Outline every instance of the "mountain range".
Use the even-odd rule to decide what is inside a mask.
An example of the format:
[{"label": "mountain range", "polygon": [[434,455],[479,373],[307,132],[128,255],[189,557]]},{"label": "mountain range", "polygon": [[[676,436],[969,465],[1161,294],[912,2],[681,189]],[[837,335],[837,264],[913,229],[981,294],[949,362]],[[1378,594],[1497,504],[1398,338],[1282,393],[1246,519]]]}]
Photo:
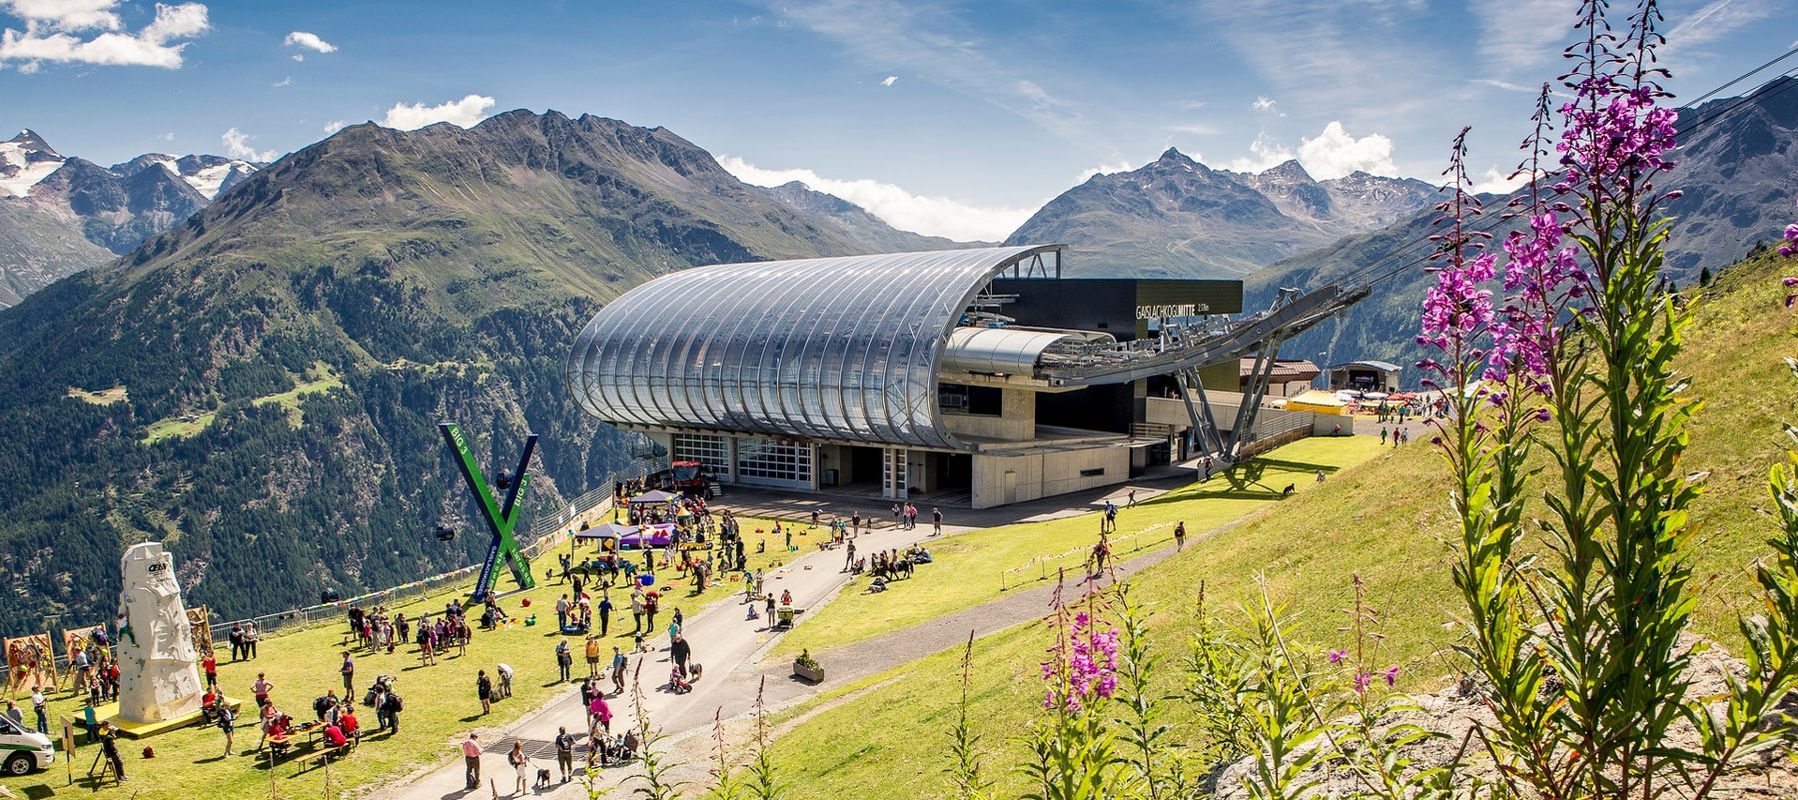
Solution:
[{"label": "mountain range", "polygon": [[1288,161],[1256,175],[1212,169],[1171,147],[1155,161],[1133,171],[1096,175],[1050,201],[1006,240],[1008,244],[1055,242],[1071,244],[1081,273],[1178,277],[1242,277],[1285,257],[1323,247],[1348,234],[1377,229],[1430,207],[1434,202],[1435,187],[1416,179],[1379,177],[1360,172],[1326,181],[1315,181],[1297,161]]},{"label": "mountain range", "polygon": [[0,144],[0,307],[15,304],[24,296],[64,276],[104,263],[136,247],[145,238],[175,226],[260,168],[259,164],[217,156],[148,154],[108,167],[59,153],[29,128]]},{"label": "mountain range", "polygon": [[[556,507],[630,460],[626,440],[578,412],[561,384],[565,348],[598,306],[651,277],[695,264],[952,247],[958,243],[895,230],[861,208],[798,183],[765,189],[740,182],[703,149],[668,131],[587,115],[509,111],[465,129],[442,123],[410,132],[358,124],[268,165],[151,155],[107,168],[58,154],[33,133],[0,147],[0,262],[10,274],[49,274],[76,258],[98,259],[46,287],[8,277],[19,304],[0,310],[0,509],[1,619],[11,634],[54,612],[72,624],[106,618],[121,545],[156,538],[173,549],[189,599],[227,618],[306,604],[326,586],[347,594],[472,562],[483,550],[479,535],[442,544],[430,532],[446,520],[471,533],[478,517],[435,430],[439,420],[459,421],[488,462],[504,463],[529,431],[543,435],[527,510]],[[1433,191],[1424,182],[1356,174],[1318,182],[1295,162],[1252,175],[1212,169],[1174,150],[1136,171],[1093,177],[1049,203],[1009,240],[1071,243],[1074,274],[1244,275],[1253,309],[1281,286],[1315,286],[1366,266],[1398,265],[1367,301],[1288,344],[1286,355],[1331,361],[1378,356],[1405,363],[1425,273],[1408,259],[1431,229]],[[1689,137],[1667,186],[1683,186],[1671,263],[1680,281],[1732,262],[1755,240],[1772,240],[1791,211],[1798,98],[1766,93],[1748,106],[1724,100],[1684,112],[1689,119],[1713,119]]]},{"label": "mountain range", "polygon": [[[1679,110],[1680,142],[1674,167],[1656,182],[1663,190],[1677,188],[1684,194],[1662,205],[1674,222],[1667,246],[1666,274],[1681,287],[1697,283],[1705,271],[1720,272],[1758,246],[1779,241],[1783,227],[1797,216],[1798,181],[1798,79],[1781,77],[1745,97],[1719,99]],[[1408,366],[1423,356],[1414,343],[1419,305],[1430,283],[1422,260],[1430,249],[1423,244],[1437,215],[1434,211],[1418,214],[1383,229],[1351,235],[1324,249],[1280,260],[1245,279],[1248,308],[1266,307],[1282,287],[1313,287],[1367,266],[1377,273],[1391,273],[1366,300],[1287,343],[1282,355],[1331,362],[1375,357]],[[1497,242],[1517,222],[1500,221],[1507,197],[1485,196],[1487,220],[1479,225],[1493,231]]]}]

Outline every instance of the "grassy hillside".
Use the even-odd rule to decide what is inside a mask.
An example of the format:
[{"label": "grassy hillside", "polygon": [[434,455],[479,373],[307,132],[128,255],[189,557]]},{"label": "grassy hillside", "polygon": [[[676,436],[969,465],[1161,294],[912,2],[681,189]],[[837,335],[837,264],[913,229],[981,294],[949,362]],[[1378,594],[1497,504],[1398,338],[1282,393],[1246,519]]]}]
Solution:
[{"label": "grassy hillside", "polygon": [[[1017,592],[1054,579],[1059,569],[1078,580],[1096,536],[1096,518],[1086,515],[1049,521],[1015,524],[973,532],[929,543],[934,563],[876,595],[862,591],[871,580],[867,575],[851,581],[844,594],[779,641],[776,655],[798,654],[803,648],[817,653],[904,628],[1002,598],[1006,589]],[[1117,530],[1110,538],[1119,561],[1170,543],[1175,525],[1184,521],[1190,538],[1198,537],[1272,503],[1283,502],[1282,489],[1289,484],[1307,492],[1317,488],[1316,473],[1332,474],[1382,453],[1382,445],[1372,437],[1310,438],[1284,446],[1243,466],[1120,511]]]},{"label": "grassy hillside", "polygon": [[[1213,607],[1229,609],[1255,595],[1255,576],[1262,577],[1298,623],[1299,638],[1316,649],[1343,644],[1341,612],[1352,600],[1351,575],[1360,574],[1384,621],[1386,657],[1403,668],[1403,687],[1424,688],[1444,679],[1456,670],[1446,626],[1455,610],[1443,537],[1451,532],[1444,471],[1432,448],[1412,445],[1343,471],[1321,487],[1279,504],[1138,576],[1131,594],[1149,608],[1153,640],[1171,666],[1161,672],[1170,693],[1177,693],[1197,587],[1207,585]],[[1746,606],[1749,561],[1765,551],[1758,543],[1771,530],[1757,509],[1765,503],[1765,471],[1782,454],[1777,420],[1798,418],[1795,390],[1780,357],[1798,350],[1793,317],[1780,309],[1779,277],[1788,266],[1762,257],[1729,270],[1705,299],[1682,362],[1707,404],[1693,428],[1688,467],[1712,472],[1695,514],[1707,536],[1696,564],[1704,596],[1698,615],[1699,632],[1730,643],[1735,611]],[[918,774],[928,785],[942,768],[957,687],[957,653],[941,653],[867,680],[870,690],[809,717],[780,739],[777,749],[798,798],[835,798],[887,775]],[[974,713],[987,746],[1000,752],[990,765],[1017,764],[1022,746],[1012,738],[1027,727],[1041,698],[1037,666],[1049,636],[1038,626],[1020,626],[980,640],[975,648]],[[920,796],[944,796],[943,790],[920,790]],[[1015,787],[1020,776],[1007,774],[1004,782]]]},{"label": "grassy hillside", "polygon": [[[601,303],[656,275],[694,264],[856,252],[798,212],[735,179],[702,150],[670,133],[595,117],[510,112],[466,130],[445,124],[408,132],[361,124],[284,158],[224,193],[205,210],[114,264],[57,283],[0,312],[0,521],[1,633],[41,628],[47,613],[72,626],[111,618],[120,549],[138,540],[161,539],[173,550],[188,598],[229,618],[306,605],[326,586],[345,592],[396,585],[475,559],[484,546],[469,537],[446,546],[429,535],[439,521],[479,522],[435,425],[460,421],[488,464],[511,463],[528,431],[543,436],[526,515],[587,491],[629,459],[622,436],[584,416],[565,390],[566,348]],[[118,388],[117,403],[68,394]]]}]

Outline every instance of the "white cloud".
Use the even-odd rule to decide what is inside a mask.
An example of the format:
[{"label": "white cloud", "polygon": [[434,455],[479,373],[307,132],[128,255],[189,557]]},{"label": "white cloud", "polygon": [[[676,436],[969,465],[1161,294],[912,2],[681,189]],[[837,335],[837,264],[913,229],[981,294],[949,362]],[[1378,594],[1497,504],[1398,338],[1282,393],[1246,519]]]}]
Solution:
[{"label": "white cloud", "polygon": [[1284,147],[1263,132],[1250,145],[1250,156],[1232,160],[1228,166],[1231,171],[1247,173],[1259,173],[1296,157],[1293,151]]},{"label": "white cloud", "polygon": [[1395,175],[1398,171],[1392,160],[1393,143],[1388,137],[1375,133],[1357,139],[1347,133],[1340,121],[1331,121],[1317,138],[1303,138],[1297,152],[1300,162],[1311,175],[1320,180],[1342,177],[1356,171],[1362,171],[1378,175]]},{"label": "white cloud", "polygon": [[176,135],[171,131],[164,133],[162,138],[166,141],[174,141]]},{"label": "white cloud", "polygon": [[1209,123],[1182,123],[1170,125],[1166,128],[1171,132],[1199,136],[1210,136],[1217,135],[1222,132],[1216,125]]},{"label": "white cloud", "polygon": [[325,125],[323,130],[326,135],[333,134],[347,126],[348,122],[341,120],[332,120]]},{"label": "white cloud", "polygon": [[1667,44],[1660,49],[1659,56],[1663,64],[1671,65],[1677,72],[1695,59],[1687,54],[1702,52],[1705,47],[1742,28],[1761,21],[1773,14],[1772,4],[1761,0],[1713,0],[1688,16],[1680,18],[1673,14],[1668,15],[1676,23],[1667,34]]},{"label": "white cloud", "polygon": [[225,155],[230,158],[260,162],[274,161],[278,153],[272,150],[262,151],[255,150],[249,143],[252,137],[233,127],[229,129],[220,137],[225,150]]},{"label": "white cloud", "polygon": [[972,96],[1023,118],[1046,131],[1075,143],[1100,146],[1078,104],[1052,94],[1039,83],[1026,78],[1021,68],[1045,69],[1038,62],[1009,53],[1013,43],[989,41],[961,10],[939,3],[897,0],[753,0],[780,18],[780,25],[791,25],[834,43],[871,68],[905,71],[937,84]]},{"label": "white cloud", "polygon": [[1495,165],[1487,168],[1474,182],[1472,190],[1476,193],[1508,194],[1527,183],[1526,177],[1519,175],[1514,178],[1509,170],[1502,171]]},{"label": "white cloud", "polygon": [[286,76],[280,81],[270,85],[277,88],[289,86],[294,82],[291,76]]},{"label": "white cloud", "polygon": [[835,195],[858,205],[898,229],[962,240],[1002,240],[1033,214],[1035,209],[979,207],[948,198],[917,195],[897,186],[869,179],[843,180],[823,177],[808,169],[764,169],[748,163],[741,158],[725,155],[718,159],[720,164],[744,182],[762,186],[776,186],[795,180],[803,182],[815,190]]},{"label": "white cloud", "polygon": [[[152,66],[170,69],[182,67],[185,42],[210,30],[207,7],[201,3],[156,4],[154,18],[136,33],[121,32],[122,22],[110,9],[117,5],[116,0],[0,0],[0,7],[25,20],[25,31],[8,28],[0,32],[0,64],[19,60],[21,72],[35,71],[38,62]],[[88,39],[79,33],[94,29],[106,31]]]},{"label": "white cloud", "polygon": [[118,0],[9,0],[0,4],[0,8],[5,8],[12,14],[25,20],[29,24],[34,22],[49,23],[64,31],[77,31],[90,29],[117,30],[122,26],[120,18],[111,10],[118,5]]},{"label": "white cloud", "polygon": [[[1128,161],[1119,161],[1110,163],[1103,163],[1096,167],[1085,170],[1079,174],[1075,181],[1075,185],[1083,184],[1092,177],[1103,174],[1111,174],[1132,171],[1141,165]],[[1199,160],[1199,155],[1193,154],[1194,161]]]},{"label": "white cloud", "polygon": [[296,53],[291,56],[291,60],[295,62],[304,62],[305,59],[303,54]]},{"label": "white cloud", "polygon": [[381,124],[386,127],[404,130],[412,130],[440,122],[447,122],[466,128],[478,123],[495,104],[495,98],[470,94],[459,100],[449,101],[433,106],[426,106],[422,103],[411,104],[397,103],[389,109]]},{"label": "white cloud", "polygon": [[283,45],[299,47],[321,53],[335,53],[338,48],[315,34],[302,31],[293,31],[286,35],[283,41]]},{"label": "white cloud", "polygon": [[879,82],[882,87],[892,87],[897,81],[899,77],[889,75]]},{"label": "white cloud", "polygon": [[1477,49],[1489,69],[1501,75],[1542,72],[1542,68],[1555,65],[1562,48],[1573,35],[1573,26],[1578,16],[1579,0],[1473,0],[1469,8],[1479,22]]},{"label": "white cloud", "polygon": [[1276,101],[1265,96],[1257,96],[1252,104],[1252,108],[1257,111],[1271,111],[1275,109]]}]

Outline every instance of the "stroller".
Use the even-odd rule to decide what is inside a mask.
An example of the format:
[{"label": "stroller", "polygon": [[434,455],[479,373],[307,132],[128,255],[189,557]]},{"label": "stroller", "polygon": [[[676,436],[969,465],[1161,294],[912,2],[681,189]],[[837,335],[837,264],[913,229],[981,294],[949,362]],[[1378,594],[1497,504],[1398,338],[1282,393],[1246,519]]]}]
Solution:
[{"label": "stroller", "polygon": [[604,767],[625,764],[636,758],[636,732],[632,730],[622,735],[602,735],[598,741],[600,766]]},{"label": "stroller", "polygon": [[365,693],[362,704],[371,707],[375,705],[377,693],[383,689],[390,691],[398,678],[394,675],[378,675],[374,684]]}]

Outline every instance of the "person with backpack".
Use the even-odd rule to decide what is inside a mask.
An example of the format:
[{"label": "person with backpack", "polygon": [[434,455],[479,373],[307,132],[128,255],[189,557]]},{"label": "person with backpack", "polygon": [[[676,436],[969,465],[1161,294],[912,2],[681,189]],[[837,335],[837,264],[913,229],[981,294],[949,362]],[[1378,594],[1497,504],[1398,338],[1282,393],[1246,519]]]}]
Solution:
[{"label": "person with backpack", "polygon": [[557,642],[555,650],[555,656],[559,671],[561,682],[566,682],[570,680],[570,673],[572,662],[572,655],[566,638]]},{"label": "person with backpack", "polygon": [[482,716],[490,713],[493,690],[493,683],[484,670],[478,670],[477,683],[477,693],[482,709]]},{"label": "person with backpack", "polygon": [[400,732],[399,719],[400,713],[403,709],[403,700],[396,692],[389,690],[381,707],[386,715],[385,723],[395,736]]},{"label": "person with backpack", "polygon": [[235,713],[231,708],[221,697],[217,702],[217,723],[225,737],[225,747],[223,755],[228,756],[232,755],[235,726]]},{"label": "person with backpack", "polygon": [[566,783],[570,780],[573,772],[573,749],[576,738],[569,734],[565,726],[560,726],[558,734],[554,740],[557,751],[557,760],[562,782]]}]

